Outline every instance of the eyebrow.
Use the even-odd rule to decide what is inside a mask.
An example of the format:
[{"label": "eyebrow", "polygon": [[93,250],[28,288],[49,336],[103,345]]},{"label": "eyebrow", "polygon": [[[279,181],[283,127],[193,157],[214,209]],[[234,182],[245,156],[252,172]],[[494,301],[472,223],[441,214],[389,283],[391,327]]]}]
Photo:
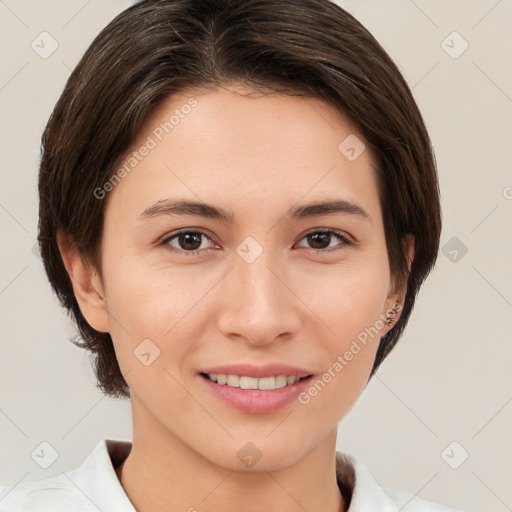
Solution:
[{"label": "eyebrow", "polygon": [[[234,215],[232,211],[227,211],[219,207],[202,202],[186,200],[174,200],[164,199],[158,201],[143,211],[138,219],[144,220],[164,215],[186,215],[199,216],[212,219],[224,221],[230,223],[234,223]],[[356,216],[368,220],[371,224],[371,219],[367,212],[360,206],[347,200],[337,199],[318,202],[313,202],[294,208],[290,208],[287,212],[288,218],[297,219],[311,218],[319,216],[337,214],[344,214]]]}]

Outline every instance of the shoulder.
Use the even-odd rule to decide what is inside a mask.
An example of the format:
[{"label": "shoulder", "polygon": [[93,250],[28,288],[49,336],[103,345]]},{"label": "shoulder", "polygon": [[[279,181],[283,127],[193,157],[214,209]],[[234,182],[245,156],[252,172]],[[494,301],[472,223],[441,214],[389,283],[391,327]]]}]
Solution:
[{"label": "shoulder", "polygon": [[100,441],[78,468],[62,474],[33,481],[19,482],[9,487],[0,485],[0,512],[99,512],[116,512],[122,510],[126,512],[135,512],[118,479],[114,469],[128,454],[131,447],[131,442],[119,440],[104,440]]},{"label": "shoulder", "polygon": [[19,483],[9,487],[4,486],[0,486],[0,511],[5,512],[56,512],[65,511],[70,512],[79,511],[86,512],[89,510],[97,511],[97,509],[80,491],[74,484],[63,475],[27,482]]},{"label": "shoulder", "polygon": [[348,512],[463,512],[454,508],[421,498],[408,491],[381,487],[377,482],[361,459],[347,453],[336,451],[336,471],[340,490],[351,497]]}]

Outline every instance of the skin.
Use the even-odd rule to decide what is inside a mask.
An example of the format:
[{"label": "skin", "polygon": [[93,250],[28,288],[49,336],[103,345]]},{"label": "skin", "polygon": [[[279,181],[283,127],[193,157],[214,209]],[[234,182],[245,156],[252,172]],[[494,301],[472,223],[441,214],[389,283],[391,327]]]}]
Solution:
[{"label": "skin", "polygon": [[[390,273],[373,159],[368,148],[354,161],[349,161],[337,148],[350,133],[365,141],[348,119],[323,101],[275,94],[245,96],[252,91],[238,84],[211,91],[183,91],[169,98],[147,118],[133,149],[140,148],[155,129],[193,96],[199,103],[108,194],[102,248],[103,279],[75,252],[62,233],[59,237],[60,247],[83,315],[96,330],[111,333],[120,367],[132,393],[133,448],[117,476],[137,511],[189,510],[208,511],[345,511],[347,505],[336,484],[335,461],[337,426],[365,389],[383,328],[306,406],[296,401],[274,413],[250,414],[233,409],[208,392],[198,372],[211,365],[246,361],[258,365],[276,361],[304,367],[319,378],[367,327],[384,324],[377,320],[398,301],[403,303],[403,290],[396,290]],[[164,198],[199,200],[234,212],[234,223],[188,215],[165,215],[148,220],[137,220],[143,209]],[[341,198],[360,205],[371,219],[343,213],[293,220],[286,217],[288,208],[327,198]],[[159,246],[157,242],[183,228],[207,230],[212,236],[201,236],[193,248],[178,237]],[[134,351],[147,337],[160,349],[160,356],[147,366],[134,356]],[[254,238],[264,251],[250,264],[235,251],[248,235]],[[263,456],[251,469],[243,465],[236,454],[248,441],[254,444]],[[334,235],[315,245],[307,233],[333,228],[356,242],[349,246]],[[184,254],[199,247],[199,254]]]}]

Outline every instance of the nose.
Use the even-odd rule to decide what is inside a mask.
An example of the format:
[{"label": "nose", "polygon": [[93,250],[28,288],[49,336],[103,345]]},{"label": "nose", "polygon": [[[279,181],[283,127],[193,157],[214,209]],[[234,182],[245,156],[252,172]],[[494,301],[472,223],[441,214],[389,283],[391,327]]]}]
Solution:
[{"label": "nose", "polygon": [[245,340],[247,344],[263,346],[267,345],[278,339],[292,338],[301,328],[301,302],[288,283],[287,272],[283,270],[284,266],[268,255],[272,251],[265,250],[256,260],[250,263],[240,257],[236,256],[233,269],[228,274],[222,284],[222,297],[219,302],[220,308],[218,319],[218,326],[223,335],[230,338]]}]

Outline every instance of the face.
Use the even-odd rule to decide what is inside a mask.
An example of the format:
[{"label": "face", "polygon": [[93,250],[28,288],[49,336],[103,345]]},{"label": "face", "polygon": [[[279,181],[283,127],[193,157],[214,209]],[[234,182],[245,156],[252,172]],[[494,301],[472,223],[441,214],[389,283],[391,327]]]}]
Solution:
[{"label": "face", "polygon": [[[102,298],[102,307],[81,308],[89,322],[99,330],[111,333],[120,367],[131,390],[134,418],[150,439],[173,439],[206,459],[224,467],[241,470],[240,448],[263,454],[257,469],[286,467],[318,447],[352,407],[366,385],[381,335],[387,331],[382,317],[395,303],[390,274],[374,165],[369,149],[362,151],[364,140],[348,119],[322,101],[274,94],[243,96],[250,90],[232,86],[208,92],[188,91],[167,99],[146,121],[118,184],[109,184],[102,247],[103,282],[96,276],[93,281]],[[267,368],[271,375],[291,375],[300,371],[312,377],[278,390],[252,391],[214,383],[201,373],[216,367],[236,364],[248,367],[231,370],[233,375],[250,375],[271,364],[288,365],[292,368]],[[173,209],[171,202],[190,201],[214,206],[203,215],[197,207]],[[316,203],[339,201],[337,209],[302,208]]]}]

